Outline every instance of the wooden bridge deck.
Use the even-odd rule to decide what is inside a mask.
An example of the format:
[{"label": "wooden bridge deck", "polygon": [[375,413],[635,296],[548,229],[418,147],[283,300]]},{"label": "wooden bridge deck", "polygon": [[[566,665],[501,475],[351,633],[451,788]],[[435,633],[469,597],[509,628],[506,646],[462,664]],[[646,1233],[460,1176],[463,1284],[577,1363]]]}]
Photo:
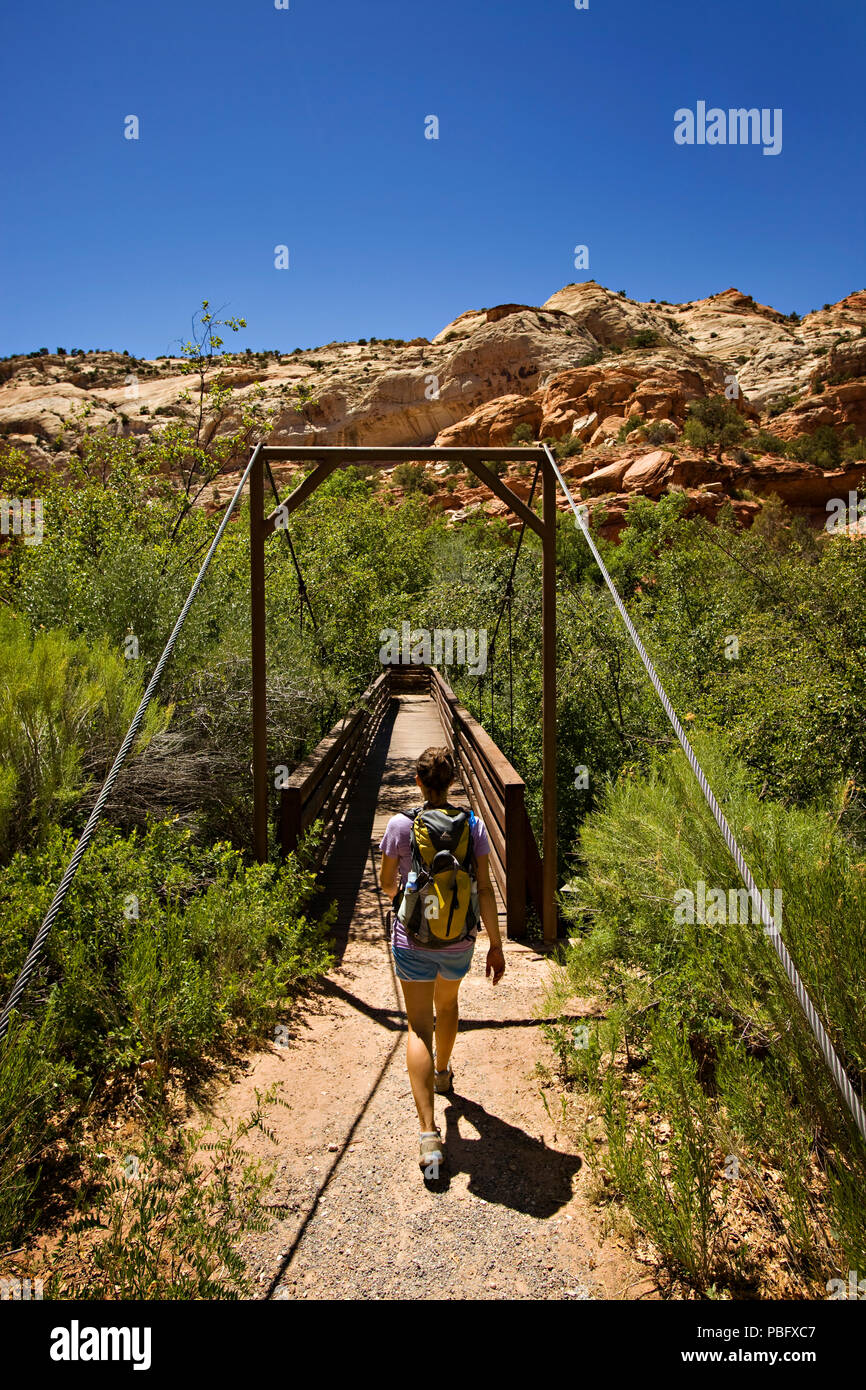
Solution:
[{"label": "wooden bridge deck", "polygon": [[[393,697],[352,793],[351,803],[321,877],[324,900],[338,902],[337,949],[341,955],[349,939],[361,937],[368,940],[387,938],[386,916],[389,906],[377,887],[380,858],[378,846],[391,815],[419,804],[422,799],[413,777],[416,760],[426,747],[445,743],[435,700],[426,695],[408,693]],[[454,805],[469,806],[463,785],[457,780],[449,797]],[[505,909],[499,891],[494,882],[501,932],[505,936]]]}]

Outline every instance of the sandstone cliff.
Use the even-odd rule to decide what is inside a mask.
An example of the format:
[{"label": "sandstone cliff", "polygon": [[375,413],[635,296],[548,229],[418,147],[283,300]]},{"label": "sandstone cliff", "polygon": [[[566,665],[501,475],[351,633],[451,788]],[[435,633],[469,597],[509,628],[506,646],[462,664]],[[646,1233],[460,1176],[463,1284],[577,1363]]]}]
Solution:
[{"label": "sandstone cliff", "polygon": [[[671,486],[685,488],[695,509],[711,513],[728,496],[745,522],[771,491],[819,519],[827,499],[859,485],[866,470],[851,442],[866,437],[866,292],[860,290],[797,321],[733,289],[687,304],[639,303],[590,281],[564,287],[539,307],[513,303],[465,312],[429,341],[336,343],[292,355],[248,354],[223,368],[222,377],[242,402],[259,386],[274,422],[272,443],[508,445],[515,435],[558,441],[569,471],[590,500],[604,497],[611,530],[618,529],[628,496],[636,490],[655,497]],[[175,358],[144,362],[114,352],[77,355],[37,354],[0,361],[0,434],[49,468],[61,468],[78,429],[103,426],[120,435],[150,433],[181,412],[181,394],[191,384]],[[689,447],[681,435],[690,403],[728,389],[758,442],[718,458]],[[847,443],[848,457],[831,468],[761,452],[759,427],[787,442],[828,429]],[[464,477],[430,498],[459,517],[469,508],[502,509]],[[296,410],[298,384],[310,388],[311,404]]]}]

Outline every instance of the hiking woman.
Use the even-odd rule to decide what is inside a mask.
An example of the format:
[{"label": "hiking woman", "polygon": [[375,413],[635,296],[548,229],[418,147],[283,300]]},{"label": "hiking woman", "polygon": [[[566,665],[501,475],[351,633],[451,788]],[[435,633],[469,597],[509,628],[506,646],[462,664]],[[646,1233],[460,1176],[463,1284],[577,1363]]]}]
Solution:
[{"label": "hiking woman", "polygon": [[[408,1023],[407,1066],[420,1124],[420,1167],[435,1170],[444,1157],[441,1136],[434,1122],[434,1094],[445,1094],[453,1088],[453,1074],[450,1059],[458,1028],[458,994],[460,983],[470,969],[479,925],[476,921],[462,940],[434,948],[420,946],[411,941],[402,922],[395,916],[393,920],[392,949],[395,971],[402,987]],[[485,972],[497,985],[505,971],[496,904],[489,872],[490,843],[483,822],[473,815],[470,820],[478,910],[490,940]],[[413,816],[403,813],[391,817],[379,847],[383,855],[380,878],[381,890],[393,901],[400,887],[405,889],[410,872]],[[430,746],[417,761],[415,781],[425,798],[424,810],[439,810],[459,815],[459,808],[448,806],[448,791],[455,777],[455,765],[448,749]],[[435,1063],[434,1058],[434,1005],[435,1009]]]}]

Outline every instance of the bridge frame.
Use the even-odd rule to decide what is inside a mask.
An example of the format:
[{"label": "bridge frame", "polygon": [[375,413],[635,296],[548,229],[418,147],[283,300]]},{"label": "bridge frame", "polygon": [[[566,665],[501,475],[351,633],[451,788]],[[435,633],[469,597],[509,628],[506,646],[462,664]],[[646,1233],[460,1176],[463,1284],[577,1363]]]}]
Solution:
[{"label": "bridge frame", "polygon": [[[542,616],[543,755],[542,760],[543,802],[542,916],[544,940],[555,940],[557,933],[556,895],[557,875],[556,713],[556,477],[545,450],[541,447],[501,448],[415,446],[401,447],[316,446],[305,445],[259,445],[250,474],[250,536],[254,839],[254,852],[260,863],[268,858],[268,802],[269,788],[267,750],[265,541],[337,468],[363,463],[386,468],[402,461],[461,462],[526,525],[541,538],[543,555]],[[543,489],[541,518],[487,466],[484,460],[527,461],[540,463]],[[269,515],[264,515],[266,461],[314,462],[315,467]]]}]

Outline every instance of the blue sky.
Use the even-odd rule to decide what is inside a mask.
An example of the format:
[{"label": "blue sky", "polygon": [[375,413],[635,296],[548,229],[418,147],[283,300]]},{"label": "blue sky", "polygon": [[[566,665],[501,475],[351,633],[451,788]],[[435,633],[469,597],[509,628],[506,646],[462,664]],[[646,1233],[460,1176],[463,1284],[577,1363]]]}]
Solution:
[{"label": "blue sky", "polygon": [[[49,2],[8,8],[0,29],[0,93],[5,141],[0,217],[0,355],[46,347],[114,348],[148,356],[173,350],[202,298],[248,320],[234,345],[286,350],[364,336],[431,336],[461,311],[507,301],[539,303],[566,283],[590,277],[639,299],[691,300],[735,285],[784,311],[804,312],[866,286],[864,269],[863,84],[866,8],[855,0],[727,0],[593,0],[580,12],[571,0],[293,0],[281,11],[269,0],[149,0],[143,5]],[[701,101],[720,107],[782,108],[784,145],[777,156],[764,156],[760,146],[677,146],[673,112]],[[123,138],[127,115],[140,119],[139,140]],[[577,244],[589,247],[589,269],[574,269]],[[289,269],[273,267],[277,245],[289,246]],[[424,139],[427,115],[439,118],[439,140]]]}]

